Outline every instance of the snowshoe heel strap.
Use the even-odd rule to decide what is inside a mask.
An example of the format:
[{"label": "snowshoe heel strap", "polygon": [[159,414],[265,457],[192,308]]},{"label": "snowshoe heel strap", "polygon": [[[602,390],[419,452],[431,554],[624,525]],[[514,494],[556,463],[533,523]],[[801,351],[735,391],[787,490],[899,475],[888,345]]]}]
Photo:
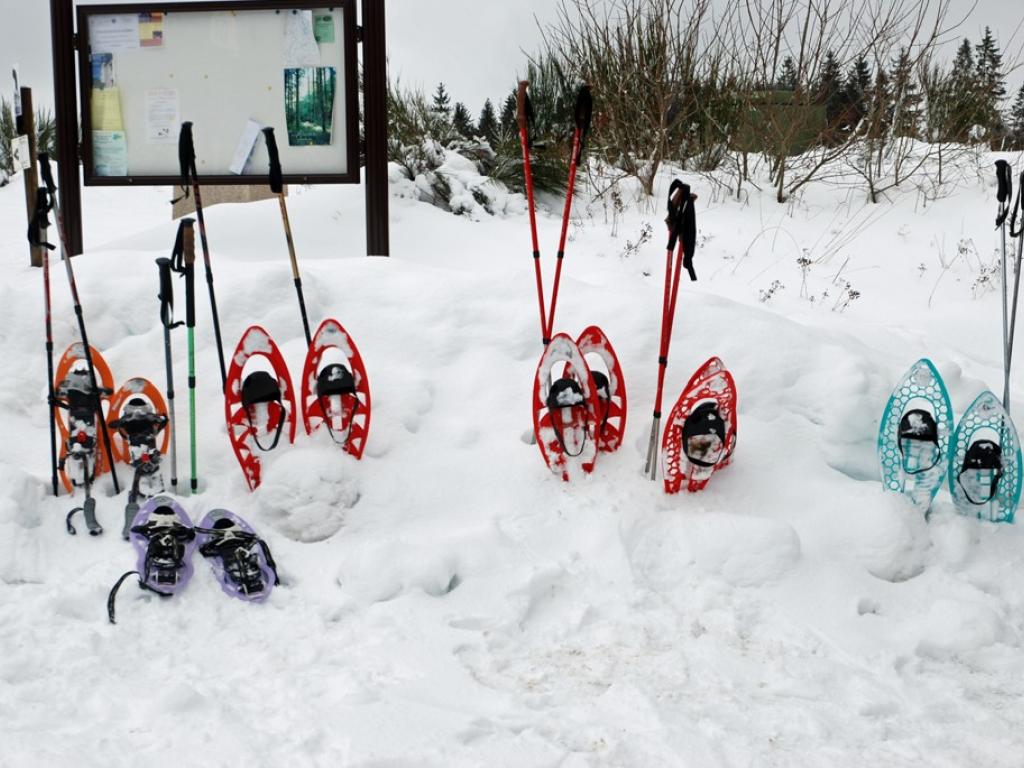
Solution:
[{"label": "snowshoe heel strap", "polygon": [[[968,502],[975,506],[983,506],[989,503],[996,497],[1003,473],[1001,446],[993,441],[989,440],[979,440],[970,445],[966,453],[962,468],[958,474],[957,481]],[[970,472],[987,471],[993,471],[988,496],[983,499],[975,499],[963,482],[964,475]]]},{"label": "snowshoe heel strap", "polygon": [[902,460],[903,471],[909,475],[917,475],[929,471],[939,464],[943,458],[939,441],[937,422],[929,411],[921,409],[913,409],[904,414],[899,425],[899,438],[897,442],[901,457],[905,458],[904,441],[909,440],[932,444],[935,446],[934,459],[929,465],[913,470],[906,469],[906,462]]}]

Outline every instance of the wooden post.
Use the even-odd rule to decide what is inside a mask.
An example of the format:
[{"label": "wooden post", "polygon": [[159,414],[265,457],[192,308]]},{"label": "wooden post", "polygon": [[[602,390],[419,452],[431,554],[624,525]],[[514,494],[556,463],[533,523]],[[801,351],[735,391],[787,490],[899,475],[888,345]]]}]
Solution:
[{"label": "wooden post", "polygon": [[385,18],[384,0],[362,0],[362,25],[366,178],[366,234],[367,256],[389,256],[389,191],[387,161],[387,142],[388,122],[386,90],[387,86]]},{"label": "wooden post", "polygon": [[[73,10],[74,0],[50,0],[53,72],[54,77],[56,136],[58,152],[57,182],[60,198],[60,207],[69,256],[82,254],[83,240],[78,142],[78,114],[75,40]],[[89,72],[83,72],[82,77],[89,77]]]},{"label": "wooden post", "polygon": [[[34,110],[31,89],[26,87],[21,87],[20,94],[23,115],[20,122],[22,134],[28,136],[30,167],[23,172],[23,176],[26,198],[27,217],[30,223],[35,213],[36,201],[38,186],[38,165],[37,161],[38,153]],[[43,248],[39,246],[34,247],[30,246],[30,264],[34,267],[42,267],[43,259]]]}]

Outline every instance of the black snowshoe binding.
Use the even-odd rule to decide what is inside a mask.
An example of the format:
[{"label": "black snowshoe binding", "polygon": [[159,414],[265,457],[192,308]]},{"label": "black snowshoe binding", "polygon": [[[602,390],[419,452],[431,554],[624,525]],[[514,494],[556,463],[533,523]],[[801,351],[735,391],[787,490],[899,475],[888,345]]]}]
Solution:
[{"label": "black snowshoe binding", "polygon": [[[356,396],[356,382],[351,372],[346,366],[339,364],[331,364],[324,367],[317,376],[316,390],[321,409],[325,417],[324,422],[335,444],[346,445],[349,440],[359,402]],[[339,397],[341,404],[343,422],[347,424],[344,439],[340,440],[335,434],[333,420],[330,416],[331,412],[330,401],[331,397]],[[346,412],[345,403],[351,403],[351,412]]]},{"label": "black snowshoe binding", "polygon": [[160,433],[167,425],[168,419],[164,414],[158,413],[143,398],[132,398],[124,406],[120,418],[110,423],[110,427],[117,430],[127,443],[129,462],[134,470],[133,481],[125,511],[125,518],[122,537],[128,540],[132,521],[139,508],[139,497],[149,498],[164,492],[164,484],[160,470],[161,454],[157,447],[157,440]]},{"label": "black snowshoe binding", "polygon": [[76,370],[70,372],[58,387],[54,406],[68,410],[68,432],[65,455],[61,460],[59,468],[64,471],[69,460],[77,465],[77,472],[68,472],[73,487],[83,487],[86,497],[82,506],[72,509],[66,517],[66,528],[69,534],[74,535],[78,532],[71,521],[78,512],[83,512],[90,535],[99,536],[103,531],[95,516],[95,500],[91,495],[91,487],[96,474],[97,422],[96,402],[97,398],[88,371]]},{"label": "black snowshoe binding", "polygon": [[[241,401],[253,432],[253,439],[258,448],[264,452],[272,451],[277,447],[285,424],[283,399],[279,383],[275,376],[265,371],[253,371],[243,380],[241,390]],[[260,430],[255,427],[253,416],[259,405],[269,406],[275,403],[279,409],[277,424],[272,443],[267,447],[261,444],[259,440]]]},{"label": "black snowshoe binding", "polygon": [[682,427],[682,443],[684,452],[688,461],[697,467],[712,468],[718,465],[724,458],[723,453],[726,448],[726,424],[720,413],[716,402],[706,402],[695,408],[686,419]]},{"label": "black snowshoe binding", "polygon": [[928,411],[921,409],[914,409],[906,412],[900,421],[899,430],[899,446],[904,474],[917,475],[929,471],[938,465],[943,458],[939,440],[938,426],[933,415]]},{"label": "black snowshoe binding", "polygon": [[214,569],[225,592],[243,599],[255,600],[265,596],[272,587],[280,584],[276,564],[266,542],[237,517],[224,515],[214,519],[209,527],[197,527],[197,531],[201,536],[199,551],[204,557],[214,560]]},{"label": "black snowshoe binding", "polygon": [[610,395],[611,391],[609,379],[602,371],[591,370],[591,376],[592,384],[596,393],[598,401],[601,407],[601,411],[599,415],[600,426],[597,432],[597,437],[600,438],[603,433],[606,422],[607,423],[610,406]]},{"label": "black snowshoe binding", "polygon": [[[581,384],[572,377],[564,377],[555,381],[549,389],[545,403],[552,416],[551,423],[564,455],[573,458],[581,456],[585,448],[589,425],[586,415],[586,402]],[[565,439],[564,429],[567,424],[576,429],[581,423],[583,437],[579,444],[579,450],[573,453],[568,450]],[[569,409],[568,419],[564,416],[566,409]],[[578,421],[577,415],[582,413],[582,421]]]},{"label": "black snowshoe binding", "polygon": [[991,440],[978,440],[970,445],[966,452],[963,465],[958,475],[957,481],[969,502],[976,506],[985,506],[997,496],[998,487],[1003,475],[1002,449],[999,444]]}]

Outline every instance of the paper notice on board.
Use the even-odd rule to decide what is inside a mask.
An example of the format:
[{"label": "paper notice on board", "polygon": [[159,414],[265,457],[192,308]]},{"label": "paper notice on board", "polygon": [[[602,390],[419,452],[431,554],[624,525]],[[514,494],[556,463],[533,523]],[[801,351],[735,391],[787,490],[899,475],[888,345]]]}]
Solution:
[{"label": "paper notice on board", "polygon": [[242,175],[262,130],[261,124],[249,119],[238,144],[229,169],[232,174]]},{"label": "paper notice on board", "polygon": [[29,141],[28,136],[18,136],[11,139],[11,158],[14,172],[29,170],[32,166]]},{"label": "paper notice on board", "polygon": [[320,65],[320,51],[315,37],[312,11],[306,10],[288,13],[285,33],[284,56],[284,63],[286,67],[316,67]]},{"label": "paper notice on board", "polygon": [[100,177],[121,176],[128,176],[126,134],[122,131],[92,131],[93,164],[95,175]]},{"label": "paper notice on board", "polygon": [[333,15],[318,15],[315,17],[314,28],[315,38],[318,43],[326,43],[330,44],[335,42],[335,27]]},{"label": "paper notice on board", "polygon": [[91,127],[93,131],[123,131],[124,127],[122,118],[120,98],[120,90],[114,86],[106,89],[93,88],[91,92]]},{"label": "paper notice on board", "polygon": [[92,54],[103,53],[111,53],[120,51],[138,49],[140,45],[139,15],[135,14],[89,16],[89,42]]},{"label": "paper notice on board", "polygon": [[160,88],[145,91],[145,139],[147,144],[176,144],[178,140],[178,133],[180,122],[179,95],[177,89]]},{"label": "paper notice on board", "polygon": [[139,14],[139,25],[140,47],[147,48],[161,47],[163,44],[163,18],[164,14],[161,12],[144,12]]}]

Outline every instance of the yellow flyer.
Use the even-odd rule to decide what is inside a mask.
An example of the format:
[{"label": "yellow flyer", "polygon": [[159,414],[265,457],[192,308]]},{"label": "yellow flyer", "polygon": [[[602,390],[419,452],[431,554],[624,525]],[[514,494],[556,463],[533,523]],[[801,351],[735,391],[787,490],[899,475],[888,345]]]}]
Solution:
[{"label": "yellow flyer", "polygon": [[145,12],[139,14],[139,28],[140,46],[143,48],[162,47],[163,43],[163,12]]},{"label": "yellow flyer", "polygon": [[91,98],[91,109],[92,131],[124,131],[121,108],[119,87],[101,89],[93,88]]}]

